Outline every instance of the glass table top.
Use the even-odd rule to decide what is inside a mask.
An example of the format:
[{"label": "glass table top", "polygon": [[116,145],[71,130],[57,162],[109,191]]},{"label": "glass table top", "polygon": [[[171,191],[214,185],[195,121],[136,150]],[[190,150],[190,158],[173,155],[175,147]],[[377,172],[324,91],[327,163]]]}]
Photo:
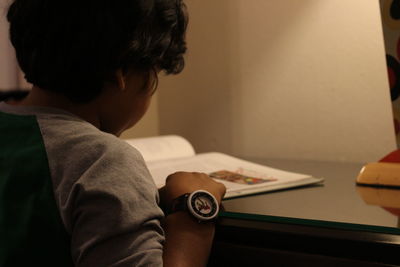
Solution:
[{"label": "glass table top", "polygon": [[399,223],[400,209],[400,189],[387,189],[356,186],[355,179],[364,164],[358,163],[345,163],[290,160],[267,160],[249,159],[252,161],[272,167],[295,172],[309,174],[315,177],[321,177],[325,179],[323,185],[309,186],[267,193],[227,200],[222,201],[226,212],[220,216],[243,218],[249,218],[274,222],[281,222],[323,226],[327,227],[362,230],[400,235]]}]

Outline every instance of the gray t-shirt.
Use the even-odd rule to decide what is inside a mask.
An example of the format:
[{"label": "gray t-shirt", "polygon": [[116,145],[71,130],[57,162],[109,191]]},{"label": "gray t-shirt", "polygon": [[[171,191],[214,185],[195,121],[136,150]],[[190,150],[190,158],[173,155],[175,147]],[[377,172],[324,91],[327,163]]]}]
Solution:
[{"label": "gray t-shirt", "polygon": [[71,239],[71,253],[74,264],[80,266],[162,266],[162,256],[164,239],[164,233],[159,221],[163,218],[163,213],[158,205],[158,191],[140,153],[124,141],[110,134],[104,133],[89,123],[65,111],[50,108],[13,106],[0,102],[0,112],[21,115],[34,115],[39,126],[47,155],[50,174],[53,185],[55,199],[63,224]]}]

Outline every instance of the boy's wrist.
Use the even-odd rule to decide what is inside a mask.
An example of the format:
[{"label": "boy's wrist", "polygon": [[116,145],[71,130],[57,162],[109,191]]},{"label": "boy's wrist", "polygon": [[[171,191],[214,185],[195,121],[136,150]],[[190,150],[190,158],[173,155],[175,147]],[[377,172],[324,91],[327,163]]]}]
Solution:
[{"label": "boy's wrist", "polygon": [[167,215],[162,222],[162,226],[168,233],[175,232],[179,232],[184,235],[187,235],[183,233],[186,233],[192,235],[204,236],[213,235],[215,228],[215,223],[200,223],[195,219],[188,213],[184,211],[180,211]]},{"label": "boy's wrist", "polygon": [[215,232],[215,224],[211,223],[199,224],[191,215],[184,211],[180,211],[171,214],[164,218],[162,226],[165,232],[166,241],[164,245],[164,250],[163,257],[165,266],[178,266],[177,262],[181,263],[186,261],[190,263],[186,266],[206,266],[207,259],[211,248]]}]

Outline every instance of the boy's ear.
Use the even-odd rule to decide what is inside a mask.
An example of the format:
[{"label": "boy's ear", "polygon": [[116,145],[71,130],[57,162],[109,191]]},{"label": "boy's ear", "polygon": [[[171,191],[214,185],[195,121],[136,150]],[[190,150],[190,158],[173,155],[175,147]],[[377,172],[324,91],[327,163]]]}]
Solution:
[{"label": "boy's ear", "polygon": [[122,70],[120,69],[118,69],[115,73],[115,77],[117,85],[120,90],[125,90],[126,88],[125,77]]}]

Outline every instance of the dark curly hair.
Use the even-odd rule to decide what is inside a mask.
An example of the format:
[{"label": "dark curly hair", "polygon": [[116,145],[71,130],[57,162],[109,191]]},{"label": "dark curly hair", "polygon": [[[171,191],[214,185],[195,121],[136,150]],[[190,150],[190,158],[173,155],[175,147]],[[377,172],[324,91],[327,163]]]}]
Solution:
[{"label": "dark curly hair", "polygon": [[43,89],[59,93],[64,95],[74,102],[87,102],[99,95],[106,81],[112,81],[115,71],[119,69],[126,71],[132,69],[139,72],[150,73],[156,70],[161,70],[168,74],[176,74],[182,71],[184,64],[183,54],[186,50],[185,34],[187,23],[187,15],[186,8],[182,0],[15,0],[10,6],[6,17],[10,23],[10,39],[15,48],[18,61],[21,68],[25,74],[27,81]]}]

